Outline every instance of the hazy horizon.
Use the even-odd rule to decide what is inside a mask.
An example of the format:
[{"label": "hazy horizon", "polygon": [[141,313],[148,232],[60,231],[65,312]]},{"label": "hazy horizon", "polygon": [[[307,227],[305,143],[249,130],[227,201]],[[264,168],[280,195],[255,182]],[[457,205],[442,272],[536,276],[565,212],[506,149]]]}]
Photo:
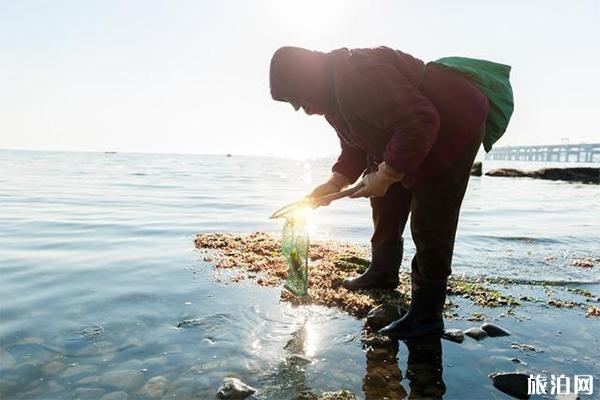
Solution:
[{"label": "hazy horizon", "polygon": [[590,0],[569,3],[554,1],[483,3],[472,0],[449,3],[440,1],[418,2],[383,1],[367,4],[353,0],[307,1],[300,3],[272,0],[249,2],[236,1],[219,3],[151,1],[51,2],[14,0],[0,3],[0,84],[4,89],[0,101],[0,148],[30,150],[173,154],[236,154],[302,158],[333,157],[340,147],[335,133],[322,118],[293,112],[290,105],[270,100],[267,72],[271,55],[279,46],[294,45],[326,51],[341,47],[364,47],[387,45],[428,61],[455,54],[511,64],[516,107],[509,129],[496,146],[559,144],[567,137],[571,144],[600,142],[600,135],[594,123],[600,89],[600,55],[595,49],[593,37],[599,37],[600,3]]}]

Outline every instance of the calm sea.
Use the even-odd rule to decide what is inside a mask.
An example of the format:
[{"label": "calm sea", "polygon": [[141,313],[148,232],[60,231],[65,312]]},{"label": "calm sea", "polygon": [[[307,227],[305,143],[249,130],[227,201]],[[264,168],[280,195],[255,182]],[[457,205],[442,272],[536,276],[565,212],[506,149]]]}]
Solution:
[{"label": "calm sea", "polygon": [[[281,230],[281,222],[267,219],[275,209],[301,196],[327,175],[331,160],[296,160],[262,157],[206,155],[152,155],[15,151],[0,152],[0,393],[3,398],[126,398],[143,398],[149,394],[141,388],[153,377],[164,377],[164,398],[212,398],[224,376],[238,376],[261,390],[261,398],[289,398],[302,387],[317,392],[347,388],[362,396],[365,355],[358,337],[362,323],[332,309],[311,308],[295,309],[279,302],[279,289],[256,288],[250,284],[224,285],[214,281],[212,269],[193,248],[194,234],[209,231],[245,232]],[[598,288],[600,269],[573,267],[573,259],[600,257],[600,189],[598,185],[483,176],[471,178],[461,214],[453,268],[456,274],[553,282]],[[506,398],[491,387],[486,376],[498,366],[486,355],[492,345],[465,344],[460,352],[444,342],[444,377],[447,399],[468,395]],[[312,237],[367,243],[372,231],[368,200],[343,200],[315,211],[311,229]],[[312,345],[305,355],[312,360],[301,368],[287,364],[284,347],[300,328],[313,333]],[[582,372],[596,371],[596,361],[586,364],[577,352],[591,345],[598,349],[599,332],[591,327],[581,343],[556,355],[560,359],[579,359]],[[484,171],[497,167],[538,168],[540,163],[484,162]],[[560,369],[560,361],[533,355],[529,363],[543,369]],[[176,322],[193,317],[203,321],[196,329],[176,329]],[[554,330],[582,332],[586,329],[539,320]],[[397,356],[401,371],[408,358],[402,348]],[[414,252],[408,228],[405,234],[408,255]],[[576,314],[564,319],[592,323]],[[497,344],[496,356],[512,351]],[[531,341],[540,334],[528,326]],[[497,364],[514,369],[510,362]]]}]

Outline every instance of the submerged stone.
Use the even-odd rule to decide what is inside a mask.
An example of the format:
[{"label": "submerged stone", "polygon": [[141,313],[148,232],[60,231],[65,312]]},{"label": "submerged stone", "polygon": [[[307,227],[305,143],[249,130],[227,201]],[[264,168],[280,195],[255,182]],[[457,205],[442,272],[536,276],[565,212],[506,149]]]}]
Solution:
[{"label": "submerged stone", "polygon": [[168,388],[168,379],[164,376],[155,376],[147,381],[140,391],[140,394],[150,397],[162,398],[167,392]]},{"label": "submerged stone", "polygon": [[67,378],[71,378],[80,375],[94,373],[97,369],[97,367],[93,365],[71,365],[60,373],[58,376],[63,379]]},{"label": "submerged stone", "polygon": [[47,364],[46,364],[41,368],[41,372],[45,375],[51,375],[56,374],[64,370],[67,366],[63,363],[59,361],[53,361]]},{"label": "submerged stone", "polygon": [[217,397],[221,399],[243,399],[257,392],[255,389],[236,378],[229,377],[224,379],[224,381],[217,393]]},{"label": "submerged stone", "polygon": [[458,343],[462,343],[464,339],[464,333],[459,329],[446,329],[442,335],[442,338],[451,341]]},{"label": "submerged stone", "polygon": [[111,386],[120,389],[131,389],[135,388],[139,386],[143,380],[144,376],[139,370],[116,370],[112,371],[109,371],[103,374],[101,378],[101,382],[105,385]]},{"label": "submerged stone", "polygon": [[529,399],[528,390],[528,375],[522,373],[510,372],[499,372],[488,375],[497,389],[513,397],[520,399]]},{"label": "submerged stone", "polygon": [[480,328],[476,327],[474,327],[468,329],[464,331],[464,335],[468,336],[477,340],[481,340],[487,337],[488,335],[485,331]]},{"label": "submerged stone", "polygon": [[94,400],[98,399],[103,396],[105,392],[103,389],[97,388],[77,388],[73,393],[75,396],[75,398],[83,400],[85,399]]},{"label": "submerged stone", "polygon": [[0,370],[5,369],[9,369],[13,368],[16,364],[15,358],[8,352],[1,348],[0,349]]},{"label": "submerged stone", "polygon": [[491,337],[509,336],[511,333],[503,328],[500,327],[496,325],[489,323],[483,323],[480,328],[484,331]]},{"label": "submerged stone", "polygon": [[124,391],[116,391],[107,394],[103,396],[100,400],[127,400],[128,398],[128,394]]}]

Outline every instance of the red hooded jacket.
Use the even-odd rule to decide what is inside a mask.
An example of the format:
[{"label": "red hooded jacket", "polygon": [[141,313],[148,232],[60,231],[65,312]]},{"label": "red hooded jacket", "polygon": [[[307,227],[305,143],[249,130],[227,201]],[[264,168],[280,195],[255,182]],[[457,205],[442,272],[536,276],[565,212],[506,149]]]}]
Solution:
[{"label": "red hooded jacket", "polygon": [[[324,57],[332,93],[334,106],[325,109],[324,116],[337,132],[341,143],[341,153],[331,170],[341,173],[353,182],[363,173],[383,161],[394,169],[405,174],[401,185],[411,188],[439,174],[451,166],[475,138],[486,120],[488,109],[487,98],[471,82],[457,74],[434,64],[425,66],[424,62],[408,54],[385,47],[363,49],[338,49],[326,54],[313,52]],[[273,69],[271,82],[273,95]]]}]

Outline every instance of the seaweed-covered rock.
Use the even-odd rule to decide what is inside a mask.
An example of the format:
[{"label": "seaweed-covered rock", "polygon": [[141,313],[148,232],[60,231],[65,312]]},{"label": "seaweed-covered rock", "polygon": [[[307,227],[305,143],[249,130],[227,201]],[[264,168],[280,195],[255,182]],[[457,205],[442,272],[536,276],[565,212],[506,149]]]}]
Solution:
[{"label": "seaweed-covered rock", "polygon": [[255,393],[256,393],[256,389],[253,388],[236,378],[229,377],[224,379],[224,381],[217,393],[217,397],[221,399],[243,399]]},{"label": "seaweed-covered rock", "polygon": [[480,328],[487,333],[490,337],[494,337],[507,336],[511,335],[510,332],[496,325],[489,323],[483,323]]},{"label": "seaweed-covered rock", "polygon": [[318,396],[313,393],[309,391],[302,391],[293,399],[296,400],[318,400]]},{"label": "seaweed-covered rock", "polygon": [[497,372],[489,375],[495,387],[502,392],[519,399],[529,399],[528,388],[528,376],[522,373],[510,372]]},{"label": "seaweed-covered rock", "polygon": [[319,400],[356,400],[356,396],[353,392],[346,390],[339,390],[341,391],[331,392],[324,392],[319,398]]},{"label": "seaweed-covered rock", "polygon": [[488,335],[485,331],[480,328],[476,327],[474,327],[468,329],[464,331],[464,335],[468,336],[479,341],[488,337]]}]

